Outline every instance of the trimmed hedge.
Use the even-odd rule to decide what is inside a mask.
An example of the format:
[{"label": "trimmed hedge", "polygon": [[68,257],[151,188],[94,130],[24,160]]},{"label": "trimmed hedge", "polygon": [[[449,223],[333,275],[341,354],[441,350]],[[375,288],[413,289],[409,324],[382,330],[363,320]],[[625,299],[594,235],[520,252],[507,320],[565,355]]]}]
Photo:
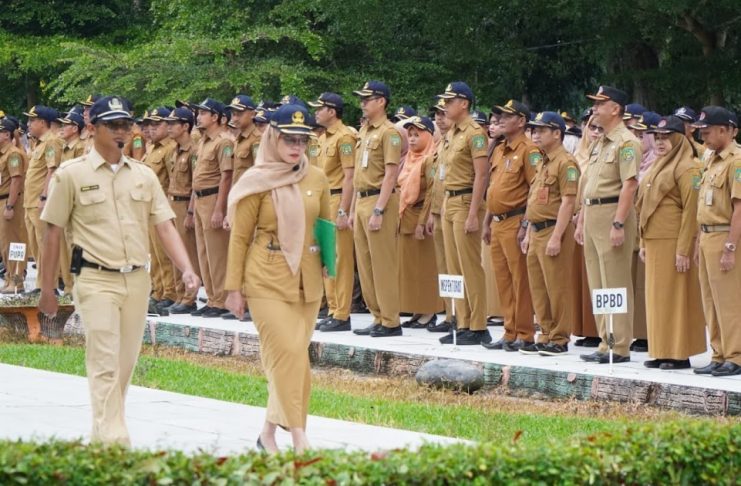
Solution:
[{"label": "trimmed hedge", "polygon": [[116,447],[87,446],[79,442],[52,442],[41,444],[0,441],[0,484],[60,485],[166,485],[313,484],[320,485],[369,484],[523,484],[679,484],[684,485],[717,484],[739,484],[741,480],[741,425],[670,423],[628,428],[623,436],[605,434],[527,447],[517,445],[485,444],[467,447],[426,446],[417,451],[400,450],[371,454],[336,451],[314,451],[298,458],[288,454],[275,456],[253,453],[229,457],[218,457],[206,454],[189,455],[179,452],[131,451]]}]

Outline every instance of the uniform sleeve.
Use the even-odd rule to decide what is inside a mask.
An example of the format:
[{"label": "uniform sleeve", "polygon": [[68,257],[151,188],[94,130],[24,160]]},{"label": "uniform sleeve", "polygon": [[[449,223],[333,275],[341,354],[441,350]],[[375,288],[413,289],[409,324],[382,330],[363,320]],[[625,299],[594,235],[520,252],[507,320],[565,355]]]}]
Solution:
[{"label": "uniform sleeve", "polygon": [[319,216],[320,218],[332,221],[333,220],[333,216],[330,211],[330,198],[331,194],[330,191],[329,182],[324,173],[322,171],[321,175],[322,181],[322,191],[320,199],[320,207]]},{"label": "uniform sleeve", "polygon": [[482,129],[481,131],[478,130],[473,133],[468,142],[471,154],[472,159],[483,157],[488,157],[488,147],[487,138]]},{"label": "uniform sleeve", "polygon": [[234,219],[231,224],[227,258],[227,269],[224,288],[228,291],[241,291],[244,280],[244,271],[248,251],[253,241],[255,228],[257,224],[261,199],[265,193],[250,195],[240,200],[237,204]]},{"label": "uniform sleeve", "polygon": [[679,178],[678,185],[682,202],[682,212],[677,244],[677,254],[688,256],[692,255],[693,244],[697,231],[697,207],[699,190],[700,170],[699,163],[696,168],[688,170]]},{"label": "uniform sleeve", "polygon": [[218,151],[217,156],[219,163],[219,167],[221,172],[233,170],[233,154],[234,148],[232,142],[226,139],[222,139],[217,148]]},{"label": "uniform sleeve", "polygon": [[526,182],[529,186],[534,179],[537,172],[538,166],[542,164],[543,159],[543,155],[537,147],[531,147],[526,151],[523,163],[523,170]]},{"label": "uniform sleeve", "polygon": [[176,216],[172,210],[159,181],[154,173],[150,169],[150,182],[152,186],[152,194],[153,192],[152,202],[150,210],[150,224],[156,225],[175,218]]},{"label": "uniform sleeve", "polygon": [[54,169],[58,168],[61,163],[62,159],[64,145],[62,139],[58,138],[52,138],[47,142],[44,155],[45,159],[46,167],[49,169]]},{"label": "uniform sleeve", "polygon": [[576,196],[578,191],[578,186],[580,173],[577,162],[572,158],[570,157],[561,165],[559,175],[559,187],[561,195],[566,196]]},{"label": "uniform sleeve", "polygon": [[433,154],[425,160],[423,170],[425,185],[426,186],[421,188],[425,193],[423,207],[417,223],[419,225],[425,225],[430,214],[432,202],[434,198],[433,190],[435,177],[434,156]]},{"label": "uniform sleeve", "polygon": [[60,170],[54,172],[49,185],[49,189],[47,201],[41,215],[41,219],[46,222],[63,228],[67,226],[74,206],[74,200],[75,188],[72,180],[67,170]]},{"label": "uniform sleeve", "polygon": [[729,181],[731,189],[731,199],[741,199],[741,159],[738,159],[731,167],[729,173]]},{"label": "uniform sleeve", "polygon": [[640,145],[637,141],[631,140],[626,142],[619,148],[618,159],[621,181],[624,182],[629,179],[637,177],[639,164],[642,159],[642,150]]},{"label": "uniform sleeve", "polygon": [[355,157],[356,153],[356,140],[351,134],[341,136],[338,143],[338,150],[340,162],[343,169],[350,169],[354,168]]},{"label": "uniform sleeve", "polygon": [[8,156],[7,166],[10,177],[16,177],[24,175],[24,170],[23,155],[18,152],[13,152]]},{"label": "uniform sleeve", "polygon": [[384,162],[385,165],[398,165],[400,162],[402,141],[399,132],[394,128],[389,128],[384,134],[383,140]]}]

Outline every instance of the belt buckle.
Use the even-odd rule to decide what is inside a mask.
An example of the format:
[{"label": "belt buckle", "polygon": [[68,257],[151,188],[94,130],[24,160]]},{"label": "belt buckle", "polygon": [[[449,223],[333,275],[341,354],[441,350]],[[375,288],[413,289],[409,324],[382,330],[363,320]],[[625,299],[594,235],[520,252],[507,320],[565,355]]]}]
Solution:
[{"label": "belt buckle", "polygon": [[134,266],[131,264],[127,264],[119,269],[119,272],[122,273],[130,273],[134,270]]},{"label": "belt buckle", "polygon": [[504,220],[505,219],[501,216],[503,215],[493,215],[492,218],[495,222],[500,222]]},{"label": "belt buckle", "polygon": [[585,198],[585,205],[587,206],[591,206],[592,204],[592,200],[588,198]]}]

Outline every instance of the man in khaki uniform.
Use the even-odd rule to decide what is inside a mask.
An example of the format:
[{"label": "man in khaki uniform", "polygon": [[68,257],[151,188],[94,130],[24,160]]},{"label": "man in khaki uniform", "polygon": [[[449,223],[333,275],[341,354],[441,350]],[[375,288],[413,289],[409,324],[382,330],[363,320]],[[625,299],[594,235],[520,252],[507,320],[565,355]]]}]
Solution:
[{"label": "man in khaki uniform", "polygon": [[[149,244],[148,232],[150,225],[155,227],[168,253],[183,272],[185,283],[191,288],[198,288],[198,278],[192,271],[184,248],[171,221],[174,217],[156,176],[145,166],[122,155],[122,149],[131,127],[132,119],[117,96],[99,99],[90,109],[94,146],[89,155],[67,162],[54,175],[49,194],[49,202],[41,217],[48,224],[46,244],[48,248],[41,263],[51,268],[57,267],[61,235],[65,228],[70,227],[75,251],[76,280],[74,300],[86,331],[86,365],[93,411],[92,441],[130,445],[124,410],[125,396],[141,345],[145,323],[150,281],[145,269]],[[58,306],[54,291],[54,275],[47,272],[43,278],[39,310],[48,315],[55,315]]]},{"label": "man in khaki uniform", "polygon": [[[28,125],[29,135],[36,138],[37,142],[31,154],[24,184],[24,197],[25,219],[28,238],[28,250],[34,257],[37,264],[38,273],[34,293],[39,291],[42,276],[42,272],[46,270],[41,265],[43,253],[46,249],[43,244],[44,238],[45,226],[39,218],[46,201],[48,184],[54,172],[61,162],[64,142],[51,129],[51,122],[58,117],[57,111],[42,105],[36,105],[27,113],[23,113],[29,118]],[[53,269],[52,273],[57,275],[59,269]]]},{"label": "man in khaki uniform", "polygon": [[395,190],[401,151],[401,135],[387,118],[386,111],[390,98],[389,88],[383,83],[378,81],[368,81],[361,89],[353,93],[360,97],[363,113],[369,121],[361,130],[354,171],[353,186],[356,191],[350,211],[360,280],[364,299],[373,316],[373,324],[366,328],[353,330],[355,334],[376,337],[401,336],[402,332],[399,317],[398,247],[397,234],[399,219],[399,197]]},{"label": "man in khaki uniform", "polygon": [[92,136],[88,126],[90,124],[89,117],[89,112],[90,108],[96,101],[100,99],[100,95],[89,95],[81,104],[83,107],[82,113],[85,124],[85,126],[80,135],[80,139],[82,140],[84,147],[84,153],[88,153],[91,149],[93,144]]},{"label": "man in khaki uniform", "polygon": [[[192,184],[193,172],[197,157],[195,144],[192,140],[191,131],[195,122],[192,111],[184,107],[179,107],[172,111],[166,119],[168,126],[168,136],[177,143],[177,148],[172,154],[171,167],[167,194],[171,207],[175,214],[175,224],[177,231],[184,243],[190,261],[197,271],[198,262],[194,218],[194,209],[195,199],[192,194]],[[189,314],[197,310],[196,299],[196,293],[188,291],[182,280],[182,274],[173,262],[173,271],[176,282],[176,303],[168,308],[170,314]]]},{"label": "man in khaki uniform", "polygon": [[[431,196],[430,215],[427,223],[426,233],[433,236],[437,269],[440,274],[448,274],[443,232],[442,211],[445,193],[445,171],[444,148],[446,135],[451,125],[446,114],[446,101],[440,97],[433,108],[435,124],[440,132],[440,139],[437,144],[433,163],[434,175]],[[456,325],[452,307],[452,299],[444,297],[445,315],[445,320],[439,324],[431,321],[427,329],[431,332],[451,332]]]},{"label": "man in khaki uniform", "polygon": [[24,152],[13,145],[13,133],[18,127],[13,121],[4,117],[0,122],[0,199],[4,207],[2,218],[0,218],[0,255],[6,267],[4,286],[0,291],[4,294],[12,294],[24,291],[24,275],[26,268],[26,261],[11,262],[8,257],[10,243],[24,243],[26,239],[24,224],[24,209],[22,204],[24,179],[26,167],[26,157]]},{"label": "man in khaki uniform", "polygon": [[337,274],[334,278],[324,277],[324,284],[328,307],[328,319],[317,328],[323,332],[351,331],[350,314],[354,280],[354,254],[353,233],[347,220],[353,196],[353,179],[355,159],[356,136],[342,121],[344,106],[343,98],[334,93],[322,93],[317,101],[308,103],[316,109],[316,121],[327,130],[319,139],[320,149],[317,163],[323,170],[329,182],[330,192],[330,214],[336,218],[337,238],[336,244],[337,258]]},{"label": "man in khaki uniform", "polygon": [[738,124],[736,116],[727,109],[716,106],[708,106],[703,109],[695,126],[701,130],[702,138],[708,150],[705,157],[705,171],[702,178],[699,196],[697,216],[701,231],[696,254],[699,258],[700,282],[704,312],[709,332],[713,354],[711,364],[693,371],[698,374],[711,374],[715,376],[729,376],[741,374],[741,281],[741,269],[735,258],[741,232],[741,150],[734,139]]},{"label": "man in khaki uniform", "polygon": [[257,130],[253,121],[256,111],[256,105],[250,97],[245,95],[237,95],[232,101],[229,107],[232,111],[232,121],[240,131],[236,138],[234,153],[234,165],[232,181],[232,187],[245,171],[254,165],[255,159],[261,138],[261,134]]},{"label": "man in khaki uniform", "polygon": [[[439,98],[445,100],[446,115],[450,122],[450,127],[445,137],[442,150],[445,187],[442,221],[447,270],[451,274],[463,276],[465,284],[465,298],[454,302],[457,321],[456,339],[457,345],[473,345],[491,343],[486,321],[487,305],[485,276],[481,262],[481,229],[484,215],[483,202],[488,179],[487,148],[487,137],[485,131],[471,118],[470,110],[474,100],[473,92],[466,83],[458,81],[449,84]],[[439,339],[442,344],[453,344],[453,333]]]},{"label": "man in khaki uniform", "polygon": [[[169,189],[173,155],[177,149],[177,143],[168,136],[168,128],[166,119],[170,114],[170,110],[165,107],[158,107],[149,112],[147,119],[150,123],[150,132],[152,147],[143,162],[154,171],[164,192]],[[160,241],[154,231],[150,231],[151,245],[151,258],[152,300],[150,304],[150,312],[161,314],[175,304],[177,298],[175,277],[172,264],[166,255]]]},{"label": "man in khaki uniform", "polygon": [[520,353],[553,356],[566,354],[572,327],[575,303],[573,258],[574,244],[574,228],[572,223],[578,187],[579,171],[578,164],[572,155],[567,152],[562,142],[566,129],[566,122],[557,112],[542,112],[529,124],[533,129],[533,140],[544,155],[530,188],[527,205],[526,218],[528,222],[528,234],[523,242],[523,253],[527,254],[528,277],[534,310],[541,328],[537,343],[520,348]]},{"label": "man in khaki uniform", "polygon": [[224,228],[224,219],[229,191],[232,185],[233,157],[233,144],[224,133],[220,121],[224,115],[225,105],[208,97],[198,107],[197,121],[203,132],[203,136],[199,144],[193,178],[193,192],[195,196],[195,214],[196,238],[199,264],[208,299],[206,306],[191,313],[191,315],[212,318],[220,317],[229,312],[224,306],[226,295],[224,290],[229,234]]},{"label": "man in khaki uniform", "polygon": [[[636,239],[637,223],[634,202],[637,185],[638,164],[642,157],[641,144],[623,123],[624,107],[628,98],[626,93],[613,87],[601,86],[597,94],[588,96],[593,102],[593,115],[595,123],[604,128],[604,135],[592,145],[588,164],[581,179],[583,202],[579,215],[575,237],[577,243],[584,245],[588,280],[591,293],[600,288],[626,288],[628,313],[614,315],[614,363],[630,362],[630,346],[633,336],[634,292],[632,282],[633,251]],[[601,315],[596,318],[598,332],[602,340],[596,352],[579,356],[585,361],[605,364],[609,362],[608,347],[609,330],[606,317]]]},{"label": "man in khaki uniform", "polygon": [[673,113],[673,115],[679,118],[683,121],[685,129],[685,135],[692,145],[696,153],[697,157],[701,160],[703,160],[706,148],[703,144],[697,141],[694,136],[697,129],[693,124],[698,121],[698,116],[694,110],[687,106],[683,106],[676,109]]},{"label": "man in khaki uniform", "polygon": [[61,136],[64,142],[62,158],[62,162],[82,156],[85,152],[85,142],[81,140],[80,135],[85,126],[84,117],[75,111],[71,111],[63,118],[58,119],[62,126]]},{"label": "man in khaki uniform", "polygon": [[527,273],[527,259],[521,252],[520,243],[524,237],[526,223],[523,223],[531,181],[535,175],[536,169],[543,159],[540,151],[525,134],[525,128],[530,116],[528,106],[510,99],[504,106],[495,106],[495,111],[500,115],[498,126],[505,140],[494,149],[491,158],[491,176],[487,197],[487,212],[484,224],[485,237],[491,240],[491,253],[504,322],[505,333],[499,341],[484,346],[488,349],[503,350],[513,352],[534,343],[533,311]]}]

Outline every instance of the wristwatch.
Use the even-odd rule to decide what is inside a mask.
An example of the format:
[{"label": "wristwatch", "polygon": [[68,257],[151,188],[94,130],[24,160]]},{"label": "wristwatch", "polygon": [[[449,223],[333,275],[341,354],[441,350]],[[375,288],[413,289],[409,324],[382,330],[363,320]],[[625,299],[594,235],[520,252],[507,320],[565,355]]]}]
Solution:
[{"label": "wristwatch", "polygon": [[14,206],[9,204],[6,204],[5,207],[5,209],[9,210],[13,210],[14,208]]},{"label": "wristwatch", "polygon": [[338,217],[345,217],[347,216],[347,212],[344,209],[340,208],[339,208],[337,213]]},{"label": "wristwatch", "polygon": [[617,221],[613,221],[612,226],[616,229],[623,229],[625,224]]},{"label": "wristwatch", "polygon": [[521,222],[521,228],[526,229],[529,227],[529,221],[525,219],[524,218]]},{"label": "wristwatch", "polygon": [[379,208],[375,207],[373,210],[373,215],[376,216],[382,216],[384,213],[384,209]]},{"label": "wristwatch", "polygon": [[727,242],[724,245],[724,249],[729,252],[735,252],[737,247],[737,245],[733,243]]}]

